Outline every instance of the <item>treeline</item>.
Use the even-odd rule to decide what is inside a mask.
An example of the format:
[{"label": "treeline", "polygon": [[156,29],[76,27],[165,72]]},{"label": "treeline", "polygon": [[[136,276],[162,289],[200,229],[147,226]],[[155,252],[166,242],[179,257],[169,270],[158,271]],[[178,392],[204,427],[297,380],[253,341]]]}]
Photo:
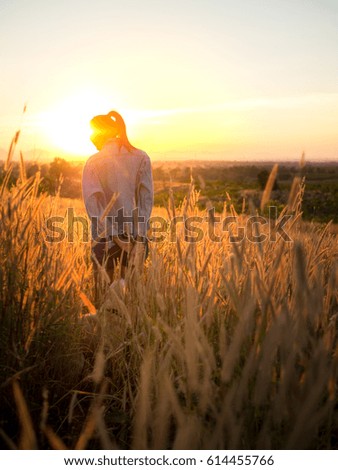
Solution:
[{"label": "treeline", "polygon": [[[205,164],[197,163],[193,165],[176,165],[170,164],[169,168],[162,164],[154,168],[154,178],[158,189],[155,195],[155,202],[160,205],[165,205],[168,200],[168,187],[172,189],[176,203],[182,202],[186,194],[188,184],[193,178],[196,188],[200,191],[199,206],[203,209],[210,201],[217,211],[222,211],[224,204],[230,195],[232,203],[237,211],[241,212],[244,206],[248,209],[248,200],[254,207],[259,208],[262,193],[274,163],[264,163],[258,162],[253,164],[229,163],[210,162]],[[270,205],[275,205],[280,212],[287,202],[291,187],[295,176],[305,180],[305,189],[302,206],[303,218],[307,220],[326,223],[333,219],[333,223],[338,223],[338,163],[307,163],[301,166],[297,164],[285,163],[279,164],[278,171],[271,195]]]},{"label": "treeline", "polygon": [[[244,182],[250,188],[254,182],[254,187],[264,189],[266,182],[268,178],[270,169],[259,167],[253,165],[243,166],[232,166],[220,169],[208,164],[206,168],[200,166],[192,168],[184,162],[176,167],[162,163],[153,163],[153,175],[154,181],[159,181],[165,184],[165,182],[174,181],[178,183],[190,183],[191,178],[195,179],[197,187],[202,180],[209,184],[214,185],[220,182]],[[51,163],[39,163],[32,161],[25,162],[25,169],[26,177],[29,178],[39,172],[41,177],[41,191],[54,195],[59,192],[61,197],[73,198],[77,198],[81,197],[81,179],[83,166],[83,162],[76,163],[68,161],[57,156]],[[19,162],[14,162],[9,180],[9,185],[14,185],[20,177],[20,166]],[[0,184],[3,180],[4,176],[4,162],[0,160]],[[279,185],[275,182],[275,189]]]},{"label": "treeline", "polygon": [[[57,157],[50,163],[39,163],[32,161],[26,162],[24,170],[27,178],[34,176],[39,172],[41,177],[40,188],[40,192],[46,192],[51,195],[55,195],[59,192],[61,197],[70,198],[77,198],[81,197],[81,180],[83,163],[79,163],[69,162],[62,158]],[[14,185],[20,177],[21,172],[19,163],[14,161],[8,185]],[[5,163],[0,161],[0,185],[3,180],[5,175],[4,169]]]}]

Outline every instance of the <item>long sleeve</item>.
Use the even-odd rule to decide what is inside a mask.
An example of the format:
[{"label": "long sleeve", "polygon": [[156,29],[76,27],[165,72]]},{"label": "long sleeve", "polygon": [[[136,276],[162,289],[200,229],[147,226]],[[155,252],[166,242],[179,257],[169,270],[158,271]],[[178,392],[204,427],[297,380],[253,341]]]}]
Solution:
[{"label": "long sleeve", "polygon": [[82,188],[84,201],[87,212],[91,222],[91,226],[92,236],[95,239],[104,232],[105,226],[100,220],[104,210],[105,206],[105,198],[103,190],[98,176],[93,166],[86,165],[83,172],[83,181]]},{"label": "long sleeve", "polygon": [[139,220],[138,227],[138,234],[143,237],[146,236],[150,218],[153,206],[153,182],[151,164],[149,156],[145,155],[140,168],[138,183],[138,195],[137,200]]}]

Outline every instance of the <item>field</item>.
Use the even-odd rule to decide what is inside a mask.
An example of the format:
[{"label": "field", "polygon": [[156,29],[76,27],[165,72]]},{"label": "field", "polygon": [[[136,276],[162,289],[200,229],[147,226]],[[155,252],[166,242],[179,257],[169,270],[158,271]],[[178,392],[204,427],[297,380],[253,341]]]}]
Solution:
[{"label": "field", "polygon": [[[179,206],[188,194],[192,179],[196,189],[200,192],[197,205],[201,209],[205,209],[209,201],[218,212],[222,212],[224,204],[230,194],[233,205],[238,212],[250,213],[249,202],[259,209],[261,197],[269,175],[274,165],[273,162],[203,161],[193,161],[173,162],[153,162],[153,173],[155,185],[155,205],[163,207],[168,204],[169,190],[172,189],[175,204]],[[295,178],[303,179],[306,183],[302,201],[302,218],[306,221],[325,223],[332,221],[338,225],[338,162],[308,162],[304,159],[301,163],[297,162],[279,162],[276,178],[270,196],[269,204],[277,207],[280,212],[287,203],[290,191]],[[42,178],[39,190],[55,196],[58,192],[62,198],[81,199],[81,179],[83,162],[69,162],[56,157],[52,162],[48,163],[27,162],[26,173],[28,177],[34,176],[39,171]],[[20,178],[20,165],[14,163],[8,184],[14,184]],[[0,160],[0,181],[2,181],[4,164]]]},{"label": "field", "polygon": [[[338,267],[337,232],[330,219],[337,223],[337,165],[322,166],[322,178],[308,166],[285,166],[278,172],[276,167],[228,167],[207,166],[179,169],[172,165],[168,179],[165,166],[154,167],[156,205],[150,239],[150,252],[144,267],[127,273],[125,285],[117,282],[110,288],[103,269],[102,280],[106,285],[104,298],[97,310],[93,304],[93,276],[84,210],[80,199],[68,198],[65,185],[61,197],[57,190],[60,174],[45,169],[45,180],[35,171],[30,174],[23,162],[14,169],[9,161],[3,171],[0,193],[0,391],[0,440],[2,447],[28,449],[332,449],[338,447],[338,417],[337,396],[338,374]],[[307,185],[319,201],[328,211],[324,214],[306,205]],[[51,237],[50,220],[58,221],[58,238]],[[278,207],[274,220],[266,219],[269,206]]]}]

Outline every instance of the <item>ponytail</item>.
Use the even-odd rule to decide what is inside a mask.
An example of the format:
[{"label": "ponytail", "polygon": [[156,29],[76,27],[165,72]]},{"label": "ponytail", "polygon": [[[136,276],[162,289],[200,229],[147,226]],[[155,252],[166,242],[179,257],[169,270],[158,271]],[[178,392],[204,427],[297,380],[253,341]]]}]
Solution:
[{"label": "ponytail", "polygon": [[127,138],[126,126],[124,121],[122,117],[119,113],[115,111],[112,111],[107,114],[107,117],[113,121],[114,125],[117,130],[117,134],[120,140],[120,150],[122,146],[126,147],[129,152],[131,152],[137,150],[137,148],[132,145],[129,141],[128,136]]}]

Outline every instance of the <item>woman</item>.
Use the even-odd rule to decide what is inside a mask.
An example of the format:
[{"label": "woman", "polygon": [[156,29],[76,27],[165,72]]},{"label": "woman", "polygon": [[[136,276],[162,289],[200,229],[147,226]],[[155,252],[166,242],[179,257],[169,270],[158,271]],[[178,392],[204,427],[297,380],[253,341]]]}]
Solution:
[{"label": "woman", "polygon": [[88,159],[84,167],[82,183],[84,201],[88,215],[91,220],[92,234],[92,255],[94,267],[96,290],[96,301],[99,301],[98,282],[99,265],[104,266],[112,283],[115,265],[119,259],[121,266],[121,277],[124,277],[125,271],[130,255],[138,247],[146,245],[147,228],[153,205],[153,185],[150,159],[147,154],[131,145],[127,136],[125,123],[120,114],[114,110],[106,115],[95,116],[90,122],[93,131],[91,139],[98,151]]}]

